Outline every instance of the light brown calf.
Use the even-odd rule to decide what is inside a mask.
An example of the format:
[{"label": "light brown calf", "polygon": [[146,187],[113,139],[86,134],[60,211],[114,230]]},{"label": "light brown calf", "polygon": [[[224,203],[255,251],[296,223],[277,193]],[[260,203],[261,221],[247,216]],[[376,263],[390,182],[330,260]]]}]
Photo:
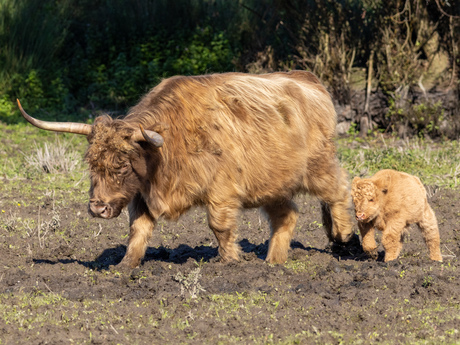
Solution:
[{"label": "light brown calf", "polygon": [[396,259],[399,255],[402,248],[402,241],[403,235],[408,229],[411,224],[417,224],[421,231],[429,251],[430,259],[438,261],[442,261],[440,250],[440,240],[437,222],[435,215],[427,200],[426,191],[419,178],[405,173],[392,170],[381,170],[372,177],[364,179],[355,176],[352,183],[352,197],[355,207],[356,217],[362,237],[362,243],[363,249],[370,257],[377,258],[377,247],[374,236],[374,227],[382,232],[382,244],[385,250],[385,262]]}]

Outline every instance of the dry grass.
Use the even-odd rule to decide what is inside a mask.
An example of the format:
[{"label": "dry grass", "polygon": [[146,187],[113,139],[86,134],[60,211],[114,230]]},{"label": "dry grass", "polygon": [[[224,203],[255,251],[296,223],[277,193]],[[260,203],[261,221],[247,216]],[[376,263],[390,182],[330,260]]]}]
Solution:
[{"label": "dry grass", "polygon": [[81,156],[80,152],[72,151],[69,142],[63,142],[58,137],[54,143],[44,143],[44,147],[39,147],[35,142],[35,150],[29,155],[25,155],[26,164],[36,170],[47,173],[66,173],[74,171],[78,167],[81,162]]}]

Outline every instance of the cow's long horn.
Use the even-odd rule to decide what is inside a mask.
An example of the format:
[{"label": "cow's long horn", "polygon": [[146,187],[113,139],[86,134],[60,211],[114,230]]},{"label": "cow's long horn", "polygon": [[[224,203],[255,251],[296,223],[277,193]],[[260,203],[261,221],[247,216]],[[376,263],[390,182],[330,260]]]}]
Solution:
[{"label": "cow's long horn", "polygon": [[139,124],[140,130],[134,133],[133,138],[136,141],[145,141],[150,143],[157,147],[161,147],[163,145],[164,141],[163,137],[158,133],[154,131],[148,130],[144,130],[143,126]]},{"label": "cow's long horn", "polygon": [[90,134],[92,129],[92,125],[80,123],[66,122],[56,122],[44,121],[36,119],[27,114],[22,107],[18,98],[17,100],[18,106],[23,116],[28,122],[37,127],[41,129],[59,132],[66,132],[78,134],[86,135]]}]

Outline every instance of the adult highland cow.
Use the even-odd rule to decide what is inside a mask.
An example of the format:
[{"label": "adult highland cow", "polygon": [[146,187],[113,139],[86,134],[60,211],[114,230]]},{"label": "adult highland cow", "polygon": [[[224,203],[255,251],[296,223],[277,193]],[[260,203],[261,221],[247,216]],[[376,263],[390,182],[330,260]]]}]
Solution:
[{"label": "adult highland cow", "polygon": [[268,217],[271,227],[271,237],[266,260],[271,263],[281,263],[286,261],[298,214],[293,198],[296,193],[308,192],[322,199],[323,220],[329,239],[345,243],[352,236],[351,202],[346,173],[340,167],[335,155],[334,139],[336,124],[336,114],[329,94],[313,74],[301,71],[257,75],[234,73],[187,77],[174,77],[166,79],[153,89],[122,119],[113,119],[108,116],[97,117],[93,125],[73,123],[45,122],[32,118],[19,106],[24,117],[35,126],[48,130],[86,134],[89,144],[86,154],[91,180],[89,213],[95,217],[110,218],[117,217],[125,206],[129,208],[130,226],[129,241],[126,254],[121,264],[133,268],[139,265],[144,255],[156,221],[160,217],[174,220],[194,205],[203,205],[207,208],[208,222],[218,241],[221,261],[239,260],[239,246],[235,243],[237,216],[242,208],[262,207]]}]

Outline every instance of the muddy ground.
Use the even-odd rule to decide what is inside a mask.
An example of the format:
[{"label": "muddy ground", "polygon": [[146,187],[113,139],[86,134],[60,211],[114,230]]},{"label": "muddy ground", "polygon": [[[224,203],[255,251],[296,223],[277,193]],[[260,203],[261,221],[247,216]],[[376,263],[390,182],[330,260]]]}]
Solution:
[{"label": "muddy ground", "polygon": [[[460,192],[430,188],[430,202],[438,217],[444,263],[430,261],[420,233],[414,226],[406,239],[400,259],[387,264],[383,262],[383,247],[377,262],[363,256],[360,246],[330,247],[322,228],[319,201],[306,195],[297,198],[300,215],[288,262],[284,265],[269,265],[264,262],[269,235],[268,224],[258,210],[248,210],[240,215],[239,240],[243,253],[241,262],[226,264],[218,263],[216,241],[207,225],[205,211],[199,208],[190,211],[175,223],[162,221],[158,223],[141,267],[128,274],[117,271],[116,265],[125,253],[128,229],[126,211],[117,219],[106,221],[89,218],[86,203],[72,201],[71,194],[87,192],[67,190],[46,193],[37,201],[20,205],[19,187],[6,195],[0,195],[0,259],[0,299],[3,310],[0,314],[0,344],[74,344],[83,343],[106,344],[329,344],[366,344],[370,343],[403,344],[450,344],[460,342],[460,272],[458,260],[460,253]],[[25,180],[20,183],[34,185],[34,180]]]}]

